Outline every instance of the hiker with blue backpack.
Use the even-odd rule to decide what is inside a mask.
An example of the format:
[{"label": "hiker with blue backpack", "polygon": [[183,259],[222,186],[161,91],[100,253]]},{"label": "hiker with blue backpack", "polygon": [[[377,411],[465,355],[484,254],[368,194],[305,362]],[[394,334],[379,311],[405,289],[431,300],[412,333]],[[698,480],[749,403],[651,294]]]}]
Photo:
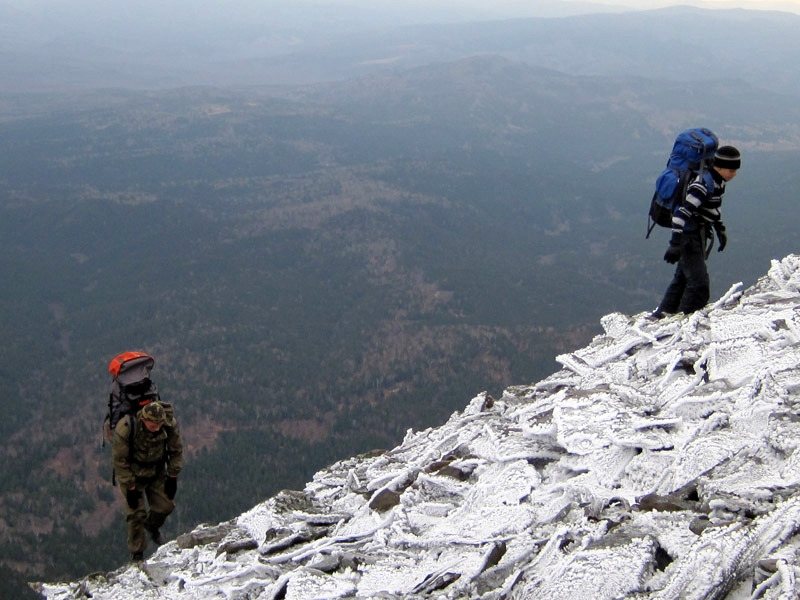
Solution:
[{"label": "hiker with blue backpack", "polygon": [[[727,183],[735,177],[741,165],[740,151],[732,146],[719,146],[716,136],[707,129],[686,131],[678,137],[667,167],[657,183],[657,189],[651,208],[651,216],[658,224],[671,227],[672,235],[664,259],[668,263],[677,265],[673,278],[653,316],[657,318],[676,313],[689,314],[705,306],[711,295],[706,261],[714,244],[714,234],[718,240],[718,251],[723,251],[727,244],[727,236],[720,210]],[[688,150],[682,146],[693,143],[695,148]],[[665,214],[658,215],[656,209],[661,209]],[[690,140],[682,139],[687,133]],[[654,207],[657,203],[664,206]]]}]

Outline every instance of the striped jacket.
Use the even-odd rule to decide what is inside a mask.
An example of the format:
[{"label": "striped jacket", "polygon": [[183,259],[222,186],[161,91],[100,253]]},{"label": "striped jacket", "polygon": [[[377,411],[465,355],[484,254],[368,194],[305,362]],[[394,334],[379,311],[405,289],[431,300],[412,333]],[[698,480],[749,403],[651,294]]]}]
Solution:
[{"label": "striped jacket", "polygon": [[710,171],[713,189],[709,189],[706,181],[699,174],[690,182],[685,199],[679,209],[673,213],[672,224],[673,239],[685,232],[697,231],[702,227],[708,228],[712,226],[718,228],[722,226],[720,209],[725,189],[725,181],[713,167]]}]

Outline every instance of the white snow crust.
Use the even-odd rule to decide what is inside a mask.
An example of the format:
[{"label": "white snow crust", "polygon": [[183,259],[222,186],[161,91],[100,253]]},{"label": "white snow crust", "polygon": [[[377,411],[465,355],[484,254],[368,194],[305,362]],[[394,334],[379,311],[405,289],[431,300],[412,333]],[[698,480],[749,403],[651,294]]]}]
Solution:
[{"label": "white snow crust", "polygon": [[744,293],[737,284],[716,303],[692,315],[653,320],[645,313],[632,317],[613,313],[601,319],[604,332],[583,349],[557,357],[564,368],[536,384],[508,388],[498,400],[482,393],[440,427],[408,433],[402,444],[390,451],[346,459],[318,472],[302,491],[283,491],[230,522],[202,526],[166,544],[140,566],[127,565],[112,573],[91,575],[77,582],[36,584],[47,599],[286,599],[385,598],[595,600],[627,598],[662,600],[713,599],[800,599],[800,370],[800,257],[792,255],[773,263],[767,275]]}]

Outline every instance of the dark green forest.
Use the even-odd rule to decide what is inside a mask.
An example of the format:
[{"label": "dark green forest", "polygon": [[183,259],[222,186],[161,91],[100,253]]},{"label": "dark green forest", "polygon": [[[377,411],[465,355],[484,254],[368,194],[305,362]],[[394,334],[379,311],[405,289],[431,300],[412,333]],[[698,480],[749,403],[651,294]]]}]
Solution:
[{"label": "dark green forest", "polygon": [[[398,444],[408,430],[437,426],[484,389],[498,397],[506,386],[535,382],[560,368],[554,357],[582,346],[600,332],[599,318],[610,312],[637,313],[654,309],[673,270],[661,260],[668,236],[664,229],[645,241],[646,213],[654,181],[680,128],[703,124],[742,148],[745,163],[724,201],[730,247],[710,260],[713,299],[739,281],[749,286],[769,268],[769,261],[794,251],[798,151],[774,141],[774,128],[799,116],[791,106],[741,122],[722,112],[669,116],[656,87],[550,74],[502,59],[482,59],[414,70],[378,85],[372,79],[290,90],[190,88],[160,92],[113,91],[35,98],[28,113],[18,108],[0,115],[0,324],[5,342],[0,348],[2,475],[0,479],[0,563],[10,582],[65,578],[114,567],[127,560],[119,498],[110,483],[109,448],[102,445],[102,423],[110,380],[106,365],[119,351],[145,350],[157,357],[153,377],[178,413],[188,453],[178,492],[178,509],[166,525],[170,538],[203,522],[226,521],[284,488],[301,489],[315,471],[341,458]],[[637,100],[619,109],[620,86]],[[23,106],[24,96],[7,96],[4,106]],[[735,110],[748,98],[737,95]]]}]

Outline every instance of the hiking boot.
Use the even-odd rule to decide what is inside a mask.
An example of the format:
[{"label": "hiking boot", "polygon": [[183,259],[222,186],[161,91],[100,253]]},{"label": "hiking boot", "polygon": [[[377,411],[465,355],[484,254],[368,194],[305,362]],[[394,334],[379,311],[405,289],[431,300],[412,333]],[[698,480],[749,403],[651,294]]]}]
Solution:
[{"label": "hiking boot", "polygon": [[662,309],[658,309],[646,317],[652,320],[660,320],[674,315],[675,314],[665,311],[660,310]]},{"label": "hiking boot", "polygon": [[139,562],[143,561],[143,552],[135,552],[134,554],[133,552],[131,558],[132,562]]},{"label": "hiking boot", "polygon": [[164,544],[166,541],[163,535],[158,528],[147,528],[150,537],[155,544],[159,546]]}]

